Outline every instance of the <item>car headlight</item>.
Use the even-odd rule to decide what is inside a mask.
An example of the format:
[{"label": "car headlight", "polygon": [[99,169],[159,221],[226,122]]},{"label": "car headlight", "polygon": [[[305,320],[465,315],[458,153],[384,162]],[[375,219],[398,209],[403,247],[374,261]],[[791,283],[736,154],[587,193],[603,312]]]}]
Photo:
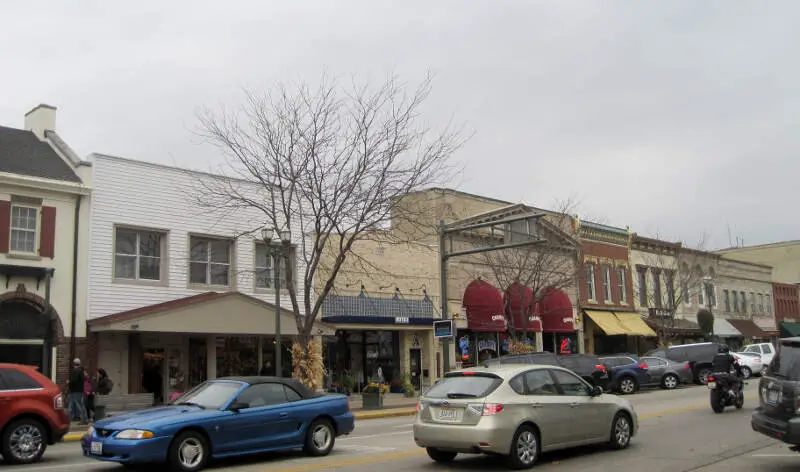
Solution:
[{"label": "car headlight", "polygon": [[130,429],[128,430],[124,430],[116,435],[116,439],[125,439],[134,440],[145,439],[149,439],[155,437],[151,431],[143,430],[138,430]]}]

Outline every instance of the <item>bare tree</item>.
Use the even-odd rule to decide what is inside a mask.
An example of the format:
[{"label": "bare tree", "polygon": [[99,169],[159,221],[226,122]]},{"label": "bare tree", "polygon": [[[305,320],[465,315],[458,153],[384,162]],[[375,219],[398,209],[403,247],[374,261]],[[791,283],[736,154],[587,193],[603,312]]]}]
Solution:
[{"label": "bare tree", "polygon": [[[637,307],[646,312],[649,319],[653,321],[661,345],[666,345],[675,339],[677,333],[676,320],[682,317],[688,320],[695,320],[696,310],[691,303],[699,296],[703,301],[707,297],[706,284],[710,278],[714,279],[718,256],[702,250],[704,237],[693,248],[681,242],[668,242],[657,237],[651,238],[634,234],[632,242],[632,276],[635,277],[634,286]],[[688,314],[687,309],[695,312]]]},{"label": "bare tree", "polygon": [[[264,215],[258,225],[298,230],[298,260],[304,289],[300,294],[292,276],[287,273],[287,289],[300,335],[293,349],[295,366],[317,361],[312,344],[312,328],[341,269],[357,241],[369,238],[389,226],[391,219],[408,210],[400,205],[400,197],[427,187],[441,185],[456,172],[449,159],[464,142],[461,132],[449,127],[437,133],[420,123],[421,108],[431,89],[431,79],[429,75],[413,91],[393,77],[376,88],[359,84],[343,89],[333,80],[323,79],[321,85],[314,89],[303,83],[292,87],[280,85],[272,92],[245,91],[245,104],[236,110],[205,111],[199,115],[201,134],[227,157],[222,175],[259,183],[260,195],[244,191],[230,178],[204,180],[196,198],[202,206],[226,212],[252,208]],[[335,254],[330,267],[321,267],[330,250]],[[314,387],[315,378],[299,379]],[[405,219],[413,221],[413,215],[404,215]]]}]

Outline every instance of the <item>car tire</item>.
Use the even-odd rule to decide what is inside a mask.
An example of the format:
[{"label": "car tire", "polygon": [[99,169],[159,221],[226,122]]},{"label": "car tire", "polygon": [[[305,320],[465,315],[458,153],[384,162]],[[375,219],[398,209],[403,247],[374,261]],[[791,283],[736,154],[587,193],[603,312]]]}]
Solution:
[{"label": "car tire", "polygon": [[0,452],[6,462],[12,464],[32,464],[40,461],[47,447],[48,442],[47,431],[40,421],[26,418],[12,422],[5,430],[1,439]]},{"label": "car tire", "polygon": [[749,379],[752,375],[753,374],[751,369],[750,368],[746,366],[742,366],[741,368],[744,380],[745,379]]},{"label": "car tire", "polygon": [[522,425],[517,430],[513,437],[509,453],[505,460],[511,469],[519,470],[532,468],[538,460],[541,450],[540,441],[540,437],[537,430],[532,425]]},{"label": "car tire", "polygon": [[189,430],[178,434],[173,440],[168,450],[168,464],[170,469],[185,472],[193,472],[201,470],[207,465],[210,454],[210,448],[207,440],[202,434],[196,431]]},{"label": "car tire", "polygon": [[442,463],[449,462],[453,461],[457,455],[457,452],[445,451],[435,448],[427,447],[426,451],[428,455],[433,461]]},{"label": "car tire", "polygon": [[710,394],[710,405],[713,412],[719,414],[724,411],[724,407],[721,400],[719,392],[716,390],[712,390]]},{"label": "car tire", "polygon": [[618,412],[612,421],[609,442],[609,447],[615,450],[619,450],[627,448],[631,440],[633,425],[630,416],[624,412]]},{"label": "car tire", "polygon": [[304,452],[309,456],[318,457],[329,455],[334,446],[336,434],[330,421],[323,418],[314,421],[310,426],[307,432],[304,448]]},{"label": "car tire", "polygon": [[625,376],[627,377],[623,377],[619,380],[618,391],[623,394],[632,394],[636,392],[638,388],[638,384],[634,378],[629,376]]},{"label": "car tire", "polygon": [[672,374],[668,374],[663,377],[662,382],[662,388],[669,390],[675,389],[681,383],[677,375]]},{"label": "car tire", "polygon": [[706,385],[708,381],[708,376],[712,373],[710,368],[706,367],[705,367],[698,369],[697,376],[698,382],[702,385]]}]

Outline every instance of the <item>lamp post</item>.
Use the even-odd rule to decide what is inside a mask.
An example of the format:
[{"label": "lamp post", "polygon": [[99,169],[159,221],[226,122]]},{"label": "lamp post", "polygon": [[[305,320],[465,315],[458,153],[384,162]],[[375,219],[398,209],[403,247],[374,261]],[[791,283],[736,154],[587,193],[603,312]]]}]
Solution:
[{"label": "lamp post", "polygon": [[[281,378],[282,374],[282,361],[281,357],[282,353],[281,326],[281,279],[280,275],[281,263],[288,253],[289,246],[291,242],[291,231],[288,229],[277,231],[275,229],[266,227],[262,229],[262,238],[265,244],[267,259],[272,258],[274,271],[273,282],[275,293],[275,345],[274,349],[276,376]],[[277,232],[279,237],[279,242],[273,242],[273,238]]]}]

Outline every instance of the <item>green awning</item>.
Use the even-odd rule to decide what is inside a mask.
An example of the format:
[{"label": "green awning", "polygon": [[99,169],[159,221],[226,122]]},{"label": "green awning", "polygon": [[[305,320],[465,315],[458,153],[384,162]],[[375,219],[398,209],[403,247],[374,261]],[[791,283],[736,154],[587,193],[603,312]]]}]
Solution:
[{"label": "green awning", "polygon": [[796,337],[800,336],[800,323],[794,322],[780,322],[780,335],[783,339],[783,337]]}]

